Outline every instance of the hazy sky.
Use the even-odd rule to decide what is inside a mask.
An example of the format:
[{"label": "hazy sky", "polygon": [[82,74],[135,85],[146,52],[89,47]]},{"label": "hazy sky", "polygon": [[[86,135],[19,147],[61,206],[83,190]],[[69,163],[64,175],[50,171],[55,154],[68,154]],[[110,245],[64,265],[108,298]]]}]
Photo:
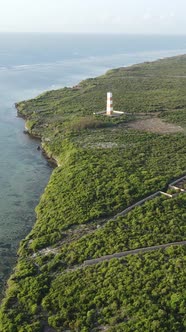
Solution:
[{"label": "hazy sky", "polygon": [[186,34],[186,0],[0,0],[0,32],[6,31],[37,32],[100,32],[105,33],[109,32],[136,33],[150,33],[173,34],[181,33]]}]

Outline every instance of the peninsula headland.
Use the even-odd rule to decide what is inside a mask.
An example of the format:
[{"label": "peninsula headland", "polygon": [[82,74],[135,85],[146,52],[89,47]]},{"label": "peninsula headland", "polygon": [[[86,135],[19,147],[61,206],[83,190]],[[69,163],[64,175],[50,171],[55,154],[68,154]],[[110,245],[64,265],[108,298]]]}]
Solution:
[{"label": "peninsula headland", "polygon": [[[8,282],[5,298],[1,304],[0,317],[0,332],[58,332],[77,331],[86,332],[93,331],[126,332],[185,331],[186,309],[186,244],[186,193],[186,55],[174,57],[111,70],[104,75],[82,81],[76,86],[46,92],[33,99],[16,103],[18,115],[25,118],[28,132],[32,135],[41,139],[42,148],[50,159],[55,160],[57,165],[36,209],[37,219],[33,229],[20,244],[17,264]],[[106,94],[109,90],[113,92],[114,109],[124,113],[119,116],[106,116],[96,114],[106,109]],[[175,185],[168,185],[180,178]]]}]

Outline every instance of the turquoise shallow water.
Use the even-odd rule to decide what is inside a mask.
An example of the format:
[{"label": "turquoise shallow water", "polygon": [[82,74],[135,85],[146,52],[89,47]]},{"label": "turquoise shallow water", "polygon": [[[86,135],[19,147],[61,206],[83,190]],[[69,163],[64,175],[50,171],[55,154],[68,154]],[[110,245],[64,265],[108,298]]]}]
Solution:
[{"label": "turquoise shallow water", "polygon": [[0,171],[0,222],[0,285],[10,271],[15,260],[15,255],[19,241],[30,231],[35,219],[34,208],[37,204],[44,187],[46,185],[51,172],[51,169],[42,155],[37,150],[38,141],[30,139],[27,135],[23,134],[24,123],[23,120],[16,118],[16,110],[12,107],[3,107],[1,104],[0,109]]},{"label": "turquoise shallow water", "polygon": [[35,220],[34,209],[47,183],[52,170],[43,156],[37,149],[39,142],[24,134],[24,121],[16,117],[16,111],[13,104],[18,101],[33,97],[42,92],[49,89],[54,89],[64,86],[70,86],[87,77],[93,77],[103,73],[108,69],[145,61],[150,61],[162,57],[186,53],[186,37],[172,37],[116,36],[58,35],[14,34],[0,34],[0,294],[4,282],[15,263],[16,257],[16,252],[20,240],[28,234]]}]

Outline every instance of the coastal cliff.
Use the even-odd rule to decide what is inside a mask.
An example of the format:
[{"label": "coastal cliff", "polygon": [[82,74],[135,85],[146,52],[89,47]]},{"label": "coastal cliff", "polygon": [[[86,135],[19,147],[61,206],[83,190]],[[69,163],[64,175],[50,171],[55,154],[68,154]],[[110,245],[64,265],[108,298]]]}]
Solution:
[{"label": "coastal cliff", "polygon": [[[29,235],[21,242],[18,253],[18,262],[12,275],[9,280],[5,298],[1,305],[0,318],[0,332],[93,331],[144,331],[183,331],[185,327],[185,288],[186,276],[185,269],[186,249],[185,245],[168,247],[124,257],[119,260],[115,258],[89,266],[83,265],[85,261],[130,250],[167,244],[185,240],[186,204],[185,192],[172,198],[156,197],[135,208],[125,215],[117,214],[135,203],[159,190],[166,190],[170,181],[185,174],[186,166],[186,55],[148,63],[111,70],[102,76],[82,81],[78,86],[46,92],[34,99],[17,103],[18,115],[24,118],[29,133],[41,139],[43,149],[49,158],[55,159],[58,165],[54,171],[36,209],[37,221]],[[105,109],[106,91],[113,91],[114,109],[125,113],[117,117],[110,117],[92,114]]]}]

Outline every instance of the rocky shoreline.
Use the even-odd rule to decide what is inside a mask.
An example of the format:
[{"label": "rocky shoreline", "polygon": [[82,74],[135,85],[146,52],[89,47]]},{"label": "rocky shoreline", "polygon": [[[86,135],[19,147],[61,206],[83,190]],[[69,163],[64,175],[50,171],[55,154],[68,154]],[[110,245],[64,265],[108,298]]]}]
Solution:
[{"label": "rocky shoreline", "polygon": [[22,118],[25,122],[25,130],[24,128],[23,132],[25,135],[29,135],[32,139],[39,139],[41,143],[41,145],[38,145],[37,150],[42,152],[43,155],[49,164],[54,168],[59,166],[58,163],[57,158],[56,160],[53,156],[49,156],[43,146],[42,140],[43,140],[42,136],[37,135],[33,134],[33,133],[27,126],[27,120],[28,120],[26,116],[21,113],[19,109],[19,103],[15,103],[15,107],[17,111],[17,117]]},{"label": "rocky shoreline", "polygon": [[[42,147],[49,158],[54,158],[60,167],[54,171],[36,209],[37,219],[30,233],[20,244],[18,262],[8,282],[8,288],[0,312],[0,331],[7,332],[9,327],[16,332],[23,330],[36,332],[69,330],[70,331],[99,331],[102,326],[110,331],[139,330],[148,330],[152,325],[162,331],[184,327],[183,295],[184,289],[183,263],[185,259],[185,246],[172,246],[168,249],[158,247],[166,243],[184,242],[185,213],[185,195],[180,195],[170,198],[172,191],[165,196],[146,201],[144,205],[133,206],[166,185],[174,178],[179,178],[185,171],[185,136],[182,132],[170,133],[153,133],[146,130],[129,129],[126,125],[127,118],[123,117],[118,120],[107,118],[108,127],[102,118],[101,126],[95,126],[94,112],[104,108],[104,97],[111,86],[118,102],[116,109],[130,111],[136,114],[157,112],[157,116],[176,124],[185,124],[185,90],[186,80],[180,87],[180,78],[169,81],[165,75],[186,73],[186,60],[179,57],[111,71],[104,76],[82,82],[80,90],[63,89],[49,92],[34,99],[16,104],[18,115],[25,119],[29,135],[40,136]],[[146,253],[128,256],[120,260],[113,259],[89,266],[81,265],[84,262],[141,248],[155,248],[159,249]],[[127,208],[136,207],[125,214]]]}]

